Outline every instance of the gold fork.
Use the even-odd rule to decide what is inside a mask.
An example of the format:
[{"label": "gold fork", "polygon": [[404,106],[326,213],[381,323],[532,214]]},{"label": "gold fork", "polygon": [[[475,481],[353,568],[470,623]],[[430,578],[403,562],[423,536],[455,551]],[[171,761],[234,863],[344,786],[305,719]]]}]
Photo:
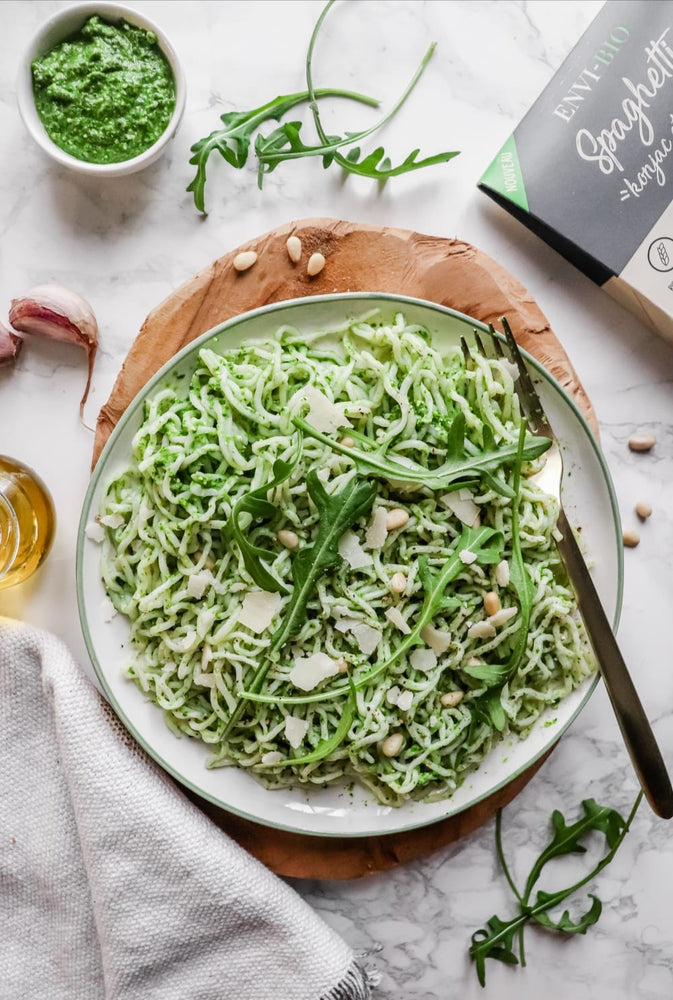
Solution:
[{"label": "gold fork", "polygon": [[[557,526],[561,534],[557,547],[576,595],[577,603],[626,746],[641,786],[654,812],[665,819],[673,817],[673,788],[653,732],[615,638],[583,556],[567,519],[561,500],[563,461],[558,443],[507,320],[502,318],[504,339],[490,326],[492,356],[509,359],[518,369],[516,388],[522,411],[533,434],[546,436],[551,442],[543,471],[536,476],[536,482],[559,501]],[[475,330],[476,343],[484,355],[489,356],[489,351]],[[469,348],[464,339],[460,342],[466,359],[470,358]]]}]

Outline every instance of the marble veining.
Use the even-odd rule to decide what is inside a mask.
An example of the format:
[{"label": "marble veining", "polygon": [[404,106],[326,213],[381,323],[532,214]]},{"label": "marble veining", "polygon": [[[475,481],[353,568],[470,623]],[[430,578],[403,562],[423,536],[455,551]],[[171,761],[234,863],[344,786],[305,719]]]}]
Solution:
[{"label": "marble veining", "polygon": [[[424,154],[458,148],[462,154],[447,165],[395,180],[381,190],[356,177],[345,182],[315,161],[281,166],[258,191],[253,166],[238,174],[213,161],[207,191],[208,219],[199,218],[185,189],[192,176],[188,147],[214,128],[222,111],[248,108],[303,86],[303,53],[321,2],[151,2],[136,0],[135,6],[160,22],[176,45],[187,75],[188,99],[184,123],[165,157],[139,175],[99,184],[48,163],[26,134],[15,107],[14,84],[19,54],[38,25],[61,4],[47,0],[0,3],[0,318],[6,315],[11,298],[39,282],[54,281],[77,288],[90,300],[100,321],[101,345],[85,419],[92,426],[145,314],[186,278],[230,248],[289,219],[321,214],[470,240],[506,266],[529,288],[563,342],[596,408],[604,449],[626,525],[640,530],[641,544],[625,553],[625,587],[619,639],[669,764],[673,765],[673,673],[670,653],[673,445],[673,349],[475,189],[482,172],[599,8],[599,2],[390,0],[338,3],[316,49],[316,82],[362,89],[391,105],[432,40],[440,44],[417,91],[385,133],[385,144],[396,157],[419,145]],[[514,912],[494,851],[493,824],[421,860],[358,882],[292,882],[301,894],[380,972],[379,1000],[494,996],[527,1000],[665,1000],[673,995],[673,938],[669,906],[673,893],[673,840],[670,827],[643,805],[620,852],[595,889],[605,904],[601,921],[586,934],[565,942],[534,928],[528,935],[528,967],[521,971],[490,962],[486,991],[480,989],[467,954],[470,934],[492,915]],[[51,628],[86,663],[75,603],[74,552],[79,511],[88,477],[93,432],[78,420],[78,405],[86,376],[84,354],[66,346],[28,340],[16,367],[0,370],[0,449],[33,465],[51,486],[59,516],[58,538],[47,564],[30,583],[0,594],[0,611]],[[602,685],[531,784],[504,813],[505,841],[514,872],[521,878],[547,833],[546,821],[555,806],[573,818],[582,799],[590,796],[627,812],[638,788]],[[334,105],[326,122],[354,128],[374,120],[371,110]],[[646,456],[629,452],[627,438],[641,429],[656,435],[656,449]],[[647,499],[655,510],[647,524],[638,522],[633,505]]]}]

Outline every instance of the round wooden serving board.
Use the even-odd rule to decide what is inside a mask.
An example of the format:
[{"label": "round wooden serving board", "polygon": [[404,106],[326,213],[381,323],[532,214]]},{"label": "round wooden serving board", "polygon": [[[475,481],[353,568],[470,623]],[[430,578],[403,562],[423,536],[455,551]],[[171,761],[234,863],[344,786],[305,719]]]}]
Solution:
[{"label": "round wooden serving board", "polygon": [[[540,361],[575,400],[595,429],[593,409],[564,351],[540,309],[523,286],[500,265],[472,245],[456,240],[437,238],[405,230],[320,218],[292,222],[236,248],[191,278],[154,309],[146,319],[126,359],[109,398],[98,416],[93,457],[93,464],[124,410],[153,374],[182,347],[225,320],[262,305],[307,295],[361,291],[402,294],[436,302],[490,324],[506,315],[519,344]],[[354,878],[393,867],[452,842],[479,827],[516,796],[542,764],[544,757],[504,788],[456,816],[404,833],[362,838],[330,838],[302,835],[263,826],[234,815],[192,795],[193,800],[224,830],[277,874],[296,877],[336,879]],[[243,250],[256,250],[259,259],[247,272],[236,272],[232,259]],[[318,251],[327,259],[323,271],[314,277],[307,276],[306,264],[311,254]],[[285,244],[291,234],[301,238],[303,254],[299,263],[291,263]]]}]

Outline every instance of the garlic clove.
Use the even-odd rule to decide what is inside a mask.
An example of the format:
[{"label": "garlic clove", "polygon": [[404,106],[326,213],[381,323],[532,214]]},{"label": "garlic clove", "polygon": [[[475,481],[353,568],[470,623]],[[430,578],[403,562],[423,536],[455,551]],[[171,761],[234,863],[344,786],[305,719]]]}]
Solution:
[{"label": "garlic clove", "polygon": [[22,339],[9,330],[0,321],[0,365],[11,360],[13,360],[17,357],[22,345]]},{"label": "garlic clove", "polygon": [[98,326],[93,312],[88,302],[78,294],[67,288],[53,284],[32,287],[22,298],[12,300],[9,319],[14,328],[23,333],[75,344],[84,348],[88,357],[88,378],[80,405],[80,417],[88,395],[98,343]]}]

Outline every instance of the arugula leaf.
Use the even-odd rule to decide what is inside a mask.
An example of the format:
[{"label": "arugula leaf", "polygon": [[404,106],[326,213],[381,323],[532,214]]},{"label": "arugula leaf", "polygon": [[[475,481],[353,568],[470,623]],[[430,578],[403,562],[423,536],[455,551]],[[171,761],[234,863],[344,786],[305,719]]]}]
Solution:
[{"label": "arugula leaf", "polygon": [[[314,470],[309,470],[306,479],[308,493],[318,510],[320,518],[315,542],[298,552],[292,563],[293,587],[292,595],[280,625],[272,637],[266,656],[254,674],[248,691],[258,693],[271,666],[272,658],[300,628],[306,613],[306,607],[312,595],[318,578],[330,567],[342,559],[338,551],[338,543],[343,534],[364,514],[370,510],[377,492],[376,484],[359,481],[357,477],[350,479],[339,493],[328,495]],[[243,692],[224,730],[223,739],[227,736],[242,716],[248,696],[248,692]]]},{"label": "arugula leaf", "polygon": [[350,437],[357,438],[355,446],[348,447],[314,428],[303,418],[294,416],[291,421],[306,435],[318,440],[350,458],[361,475],[371,475],[398,482],[414,482],[433,490],[445,489],[449,491],[460,489],[482,476],[487,475],[492,486],[503,496],[514,497],[514,492],[507,484],[491,475],[504,464],[534,459],[546,451],[552,442],[547,438],[526,435],[522,445],[511,443],[496,445],[492,436],[485,435],[483,451],[471,444],[469,455],[465,437],[465,417],[460,412],[453,421],[448,433],[446,462],[432,471],[419,466],[409,467],[391,459],[382,451],[372,450],[366,451],[357,446],[358,442],[370,444],[364,435],[357,435],[350,431]]},{"label": "arugula leaf", "polygon": [[376,485],[368,482],[361,482],[355,477],[348,482],[341,492],[331,495],[326,492],[315,470],[310,470],[307,475],[307,489],[318,510],[320,517],[319,528],[314,544],[300,550],[294,559],[292,568],[294,584],[292,598],[282,625],[272,639],[270,651],[278,650],[298,629],[302,623],[307,603],[311,596],[317,579],[322,575],[323,571],[341,560],[338,550],[338,543],[344,532],[352,526],[358,518],[370,509],[377,493]]},{"label": "arugula leaf", "polygon": [[250,528],[242,529],[239,521],[241,513],[249,513],[253,519],[272,519],[277,513],[277,507],[267,499],[268,492],[287,480],[297,465],[301,456],[302,447],[301,437],[297,454],[288,462],[277,460],[273,466],[273,478],[255,490],[248,493],[239,499],[234,506],[228,528],[239,546],[246,569],[253,580],[262,590],[282,593],[287,591],[287,587],[279,581],[263,566],[261,561],[273,558],[274,553],[249,542],[247,535]]},{"label": "arugula leaf", "polygon": [[[392,177],[428,166],[446,162],[459,155],[458,151],[439,153],[419,161],[417,157],[421,150],[415,149],[399,166],[393,167],[383,148],[379,147],[362,159],[360,148],[353,145],[378,130],[392,118],[410,95],[425,69],[436,48],[436,43],[432,43],[402,95],[388,113],[378,122],[369,128],[358,133],[347,133],[343,140],[336,136],[327,136],[324,131],[317,103],[313,97],[318,93],[314,90],[312,76],[312,61],[315,44],[320,28],[335,0],[329,0],[318,19],[310,40],[306,60],[306,79],[314,122],[321,145],[316,147],[297,146],[293,151],[297,156],[323,155],[325,167],[334,161],[347,173],[353,173],[383,182]],[[347,144],[354,147],[344,157],[337,150]]]},{"label": "arugula leaf", "polygon": [[492,690],[487,693],[483,700],[483,707],[489,721],[498,732],[504,732],[506,724],[506,717],[501,698],[501,687],[496,690]]},{"label": "arugula leaf", "polygon": [[[357,689],[364,687],[386,670],[413,646],[423,642],[420,634],[424,627],[441,611],[459,606],[458,600],[445,594],[446,586],[466,568],[459,556],[465,548],[477,554],[477,563],[484,564],[498,562],[502,556],[503,537],[501,533],[488,527],[473,528],[465,527],[453,546],[442,569],[438,571],[430,570],[425,559],[419,560],[419,573],[424,586],[424,601],[412,630],[395,649],[391,656],[377,664],[354,682]],[[343,686],[303,696],[270,697],[257,695],[257,691],[251,688],[242,695],[256,701],[271,701],[275,704],[302,704],[331,699],[347,693],[348,687]]]},{"label": "arugula leaf", "polygon": [[612,851],[619,842],[624,825],[622,817],[613,809],[599,805],[592,799],[582,801],[584,816],[573,824],[568,826],[561,812],[555,809],[551,818],[553,838],[532,867],[524,892],[525,898],[529,897],[542,872],[545,865],[554,858],[573,853],[584,854],[586,849],[580,840],[590,831],[598,831],[604,835],[607,845]]},{"label": "arugula leaf", "polygon": [[[580,917],[579,921],[574,921],[570,918],[569,911],[565,910],[559,920],[553,921],[546,912],[537,913],[534,918],[539,924],[548,928],[562,931],[569,934],[580,933],[585,934],[589,927],[597,922],[602,912],[602,903],[595,895],[589,894],[592,904],[588,911]],[[551,907],[555,904],[553,894],[538,891],[536,907],[542,905]]]},{"label": "arugula leaf", "polygon": [[337,161],[347,172],[356,174],[381,181],[429,166],[447,162],[459,154],[458,151],[439,153],[417,160],[420,151],[417,147],[398,166],[392,166],[390,159],[385,155],[384,147],[378,147],[360,161],[360,147],[355,147],[347,153],[345,164],[342,157],[334,157]]},{"label": "arugula leaf", "polygon": [[468,675],[480,680],[489,688],[497,688],[497,690],[489,690],[480,702],[479,708],[483,716],[501,733],[505,730],[506,718],[501,699],[502,687],[517,671],[525,654],[528,639],[534,592],[532,581],[525,566],[520,540],[519,511],[521,471],[526,425],[522,422],[519,433],[516,465],[515,465],[513,490],[515,495],[512,504],[512,557],[510,563],[510,584],[516,592],[519,608],[519,625],[515,647],[505,663],[465,665],[463,669]]},{"label": "arugula leaf", "polygon": [[504,963],[513,965],[520,964],[514,949],[514,936],[518,928],[515,921],[505,922],[495,915],[487,921],[486,928],[480,929],[474,932],[471,939],[470,955],[476,964],[477,974],[481,986],[485,987],[486,972],[485,967],[485,960],[488,956]]},{"label": "arugula leaf", "polygon": [[416,159],[421,149],[416,149],[394,168],[381,145],[362,159],[360,148],[355,146],[345,157],[338,153],[339,149],[363,138],[380,128],[399,107],[399,102],[391,113],[370,128],[359,133],[348,133],[343,137],[337,135],[329,136],[323,133],[323,140],[320,145],[306,145],[300,135],[302,122],[287,122],[266,137],[258,136],[255,145],[255,151],[260,165],[257,186],[262,187],[263,175],[271,172],[282,162],[307,157],[322,156],[325,168],[335,161],[347,172],[381,181],[428,166],[444,163],[459,155],[458,151],[440,153],[420,160]]},{"label": "arugula leaf", "polygon": [[[477,561],[481,564],[499,561],[502,551],[503,537],[501,533],[490,528],[471,529],[466,527],[454,545],[454,552],[440,572],[429,570],[426,559],[420,559],[419,574],[424,586],[424,602],[414,628],[399,645],[388,659],[376,665],[356,681],[348,676],[348,686],[303,697],[272,697],[274,704],[296,704],[331,699],[349,691],[350,697],[342,712],[339,724],[333,735],[319,744],[314,750],[299,758],[290,758],[273,766],[300,765],[321,760],[338,747],[346,737],[351,725],[355,711],[355,693],[388,668],[412,646],[422,642],[420,632],[440,611],[459,606],[459,601],[445,594],[446,585],[465,568],[458,555],[466,547],[477,554]],[[265,697],[254,697],[257,693],[251,685],[251,690],[242,692],[242,697],[262,701]]]},{"label": "arugula leaf", "polygon": [[[216,130],[196,142],[191,148],[192,156],[188,162],[197,167],[196,173],[186,190],[193,193],[196,208],[206,215],[205,202],[206,169],[210,156],[217,151],[229,165],[241,170],[247,162],[251,141],[255,132],[265,121],[272,120],[279,121],[289,110],[312,99],[307,91],[277,96],[277,98],[249,111],[224,113],[220,116],[224,127]],[[334,88],[321,88],[315,92],[314,98],[340,97],[378,108],[380,101],[365,95],[347,90]],[[278,129],[271,136],[278,134]]]},{"label": "arugula leaf", "polygon": [[460,557],[460,553],[467,548],[477,555],[476,562],[482,565],[499,561],[502,553],[503,537],[499,531],[486,527],[473,529],[466,526],[454,544],[442,569],[438,572],[429,570],[426,558],[419,559],[419,574],[424,586],[424,600],[413,629],[395,649],[389,658],[376,665],[356,681],[356,687],[360,688],[366,685],[387,669],[413,646],[423,642],[421,632],[440,611],[457,607],[462,603],[455,598],[445,596],[446,586],[466,568]]},{"label": "arugula leaf", "polygon": [[[242,169],[247,161],[253,136],[257,132],[254,149],[258,162],[258,186],[262,189],[264,176],[284,161],[313,156],[321,156],[325,169],[335,162],[346,171],[383,182],[392,177],[436,164],[447,162],[458,155],[458,151],[444,152],[418,160],[419,149],[415,149],[398,166],[393,166],[381,146],[363,157],[357,143],[378,130],[394,116],[415,87],[436,47],[436,42],[431,45],[403,94],[387,114],[367,129],[357,132],[346,132],[342,135],[327,135],[323,128],[318,109],[318,100],[327,97],[341,97],[377,108],[380,102],[363,94],[343,89],[313,87],[311,66],[315,43],[322,24],[335,0],[329,0],[318,19],[311,36],[306,58],[307,91],[280,96],[250,111],[225,113],[221,117],[224,126],[194,144],[191,148],[192,156],[189,162],[197,167],[196,174],[186,190],[193,193],[196,208],[205,214],[206,167],[210,156],[217,151],[231,167]],[[257,131],[267,120],[279,121],[292,109],[303,103],[309,103],[318,135],[318,145],[307,145],[300,136],[302,121],[285,122],[266,136]],[[352,147],[344,157],[339,150],[347,146]]]},{"label": "arugula leaf", "polygon": [[[523,933],[526,923],[533,921],[549,929],[568,934],[584,933],[599,920],[603,905],[595,895],[589,894],[591,905],[576,921],[571,918],[568,910],[564,910],[560,918],[554,921],[547,912],[562,903],[592,880],[611,862],[629,830],[643,796],[640,790],[626,820],[613,808],[598,805],[593,799],[584,800],[582,804],[584,815],[573,824],[568,825],[561,812],[555,809],[551,818],[553,837],[532,867],[523,893],[519,893],[508,870],[504,856],[501,832],[501,809],[496,815],[496,848],[508,883],[518,903],[519,914],[507,922],[495,916],[488,920],[485,928],[481,928],[472,935],[469,953],[475,964],[480,985],[485,986],[485,959],[492,958],[510,964],[525,964]],[[582,854],[587,850],[582,840],[593,831],[603,834],[608,851],[590,872],[568,888],[549,893],[540,889],[536,893],[535,902],[531,904],[531,894],[545,867],[551,860],[570,854]],[[517,935],[519,954],[515,952],[515,935]]]},{"label": "arugula leaf", "polygon": [[355,687],[350,678],[350,697],[342,712],[338,725],[332,736],[320,742],[314,750],[299,757],[289,758],[280,762],[274,766],[301,765],[316,762],[323,759],[339,747],[347,735],[352,723],[355,712]]}]

